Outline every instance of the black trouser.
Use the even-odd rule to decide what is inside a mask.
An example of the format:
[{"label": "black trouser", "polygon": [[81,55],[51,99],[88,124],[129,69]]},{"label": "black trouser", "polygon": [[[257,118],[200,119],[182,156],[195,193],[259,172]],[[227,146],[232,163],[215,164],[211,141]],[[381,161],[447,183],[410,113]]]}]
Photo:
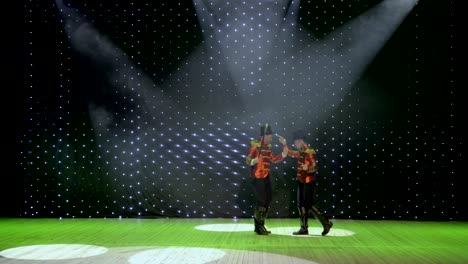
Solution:
[{"label": "black trouser", "polygon": [[300,211],[302,209],[300,208],[305,208],[306,211],[310,210],[315,203],[315,196],[314,192],[315,186],[315,182],[307,183],[302,183],[298,181],[297,194],[297,205]]},{"label": "black trouser", "polygon": [[315,206],[315,192],[314,194],[315,186],[315,182],[307,183],[302,183],[298,181],[297,206],[298,206],[301,219],[301,229],[307,229],[308,225],[308,213],[310,209],[314,215],[320,222],[324,228],[322,235],[326,235],[330,229],[332,225],[326,215],[321,213]]},{"label": "black trouser", "polygon": [[255,193],[256,203],[257,208],[262,207],[268,209],[271,203],[272,199],[272,190],[271,183],[269,175],[265,178],[254,178],[253,181],[253,188]]}]

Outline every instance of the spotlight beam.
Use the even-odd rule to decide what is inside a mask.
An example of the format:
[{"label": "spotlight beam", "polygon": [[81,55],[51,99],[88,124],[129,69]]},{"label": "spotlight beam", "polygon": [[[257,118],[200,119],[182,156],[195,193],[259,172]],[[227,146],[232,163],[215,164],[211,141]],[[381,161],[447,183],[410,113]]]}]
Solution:
[{"label": "spotlight beam", "polygon": [[[94,91],[89,92],[93,94],[113,95],[118,93],[118,99],[127,98],[125,103],[129,111],[122,114],[130,119],[136,118],[140,115],[150,115],[153,120],[166,120],[164,113],[170,110],[177,112],[177,108],[171,99],[167,98],[149,77],[139,71],[137,66],[128,58],[128,56],[107,37],[103,35],[77,11],[65,5],[62,0],[56,0],[56,4],[63,17],[65,29],[72,47],[81,55],[89,59],[91,64],[104,65],[109,69],[102,78],[107,80],[108,85],[104,87],[98,87],[102,90]],[[91,100],[89,106],[90,106],[91,118],[98,124],[106,123],[110,124],[114,118],[112,112],[107,110],[113,106],[97,104]],[[97,129],[107,129],[107,126],[97,125]],[[133,78],[133,76],[139,76],[139,78]],[[115,103],[107,101],[108,104]],[[113,90],[108,90],[110,86]]]},{"label": "spotlight beam", "polygon": [[[285,76],[281,78],[273,79],[266,84],[269,88],[268,93],[274,96],[267,96],[269,103],[273,105],[284,105],[285,96],[293,99],[287,105],[287,109],[274,109],[266,107],[270,112],[258,113],[254,120],[261,120],[266,116],[277,116],[282,111],[293,111],[299,116],[306,116],[307,120],[294,120],[296,126],[308,125],[317,126],[335,108],[340,105],[349,90],[362,75],[365,70],[415,5],[417,0],[386,0],[334,31],[326,38],[321,40],[313,39],[303,48],[290,53],[283,60],[267,69],[271,76]],[[280,126],[286,127],[291,125],[290,120],[280,121]],[[302,28],[299,33],[304,35],[307,29]],[[258,102],[250,108],[258,108]],[[305,38],[301,36],[295,40]]]},{"label": "spotlight beam", "polygon": [[[104,75],[99,77],[105,79],[105,85],[94,90],[90,90],[86,93],[91,99],[88,103],[89,114],[102,160],[106,161],[104,165],[110,173],[109,177],[115,180],[108,186],[104,186],[114,202],[124,211],[138,212],[133,199],[145,192],[144,185],[153,180],[146,175],[164,175],[168,173],[165,166],[159,162],[158,157],[175,147],[171,142],[171,137],[176,135],[167,135],[162,132],[167,128],[175,127],[177,122],[185,116],[184,112],[169,98],[163,94],[159,87],[136,66],[122,50],[101,33],[77,11],[66,6],[62,0],[56,0],[56,4],[63,17],[63,25],[73,49],[82,56],[87,58],[90,64],[102,65],[109,70]],[[146,208],[160,207],[164,209],[163,201],[169,199],[170,193],[157,190],[172,190],[166,181],[161,181],[156,192],[159,199],[142,201],[140,206]],[[122,196],[116,191],[125,188],[125,183],[136,186]],[[138,142],[143,139],[151,144],[151,148],[144,150]],[[102,103],[92,99],[97,97],[105,97]]]}]

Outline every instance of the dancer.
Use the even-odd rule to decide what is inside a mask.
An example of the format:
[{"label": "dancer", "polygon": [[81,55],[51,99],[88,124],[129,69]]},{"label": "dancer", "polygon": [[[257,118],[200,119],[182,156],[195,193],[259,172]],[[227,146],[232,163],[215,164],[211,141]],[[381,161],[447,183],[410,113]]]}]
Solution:
[{"label": "dancer", "polygon": [[[297,232],[293,232],[293,235],[308,235],[308,213],[310,209],[315,217],[319,220],[323,227],[322,236],[325,236],[329,232],[333,225],[326,215],[320,212],[315,205],[315,196],[316,174],[318,169],[315,150],[309,147],[304,141],[304,134],[300,131],[294,132],[294,144],[297,150],[295,151],[288,148],[288,155],[297,158],[297,204],[299,211],[301,227]],[[279,136],[281,141],[286,145],[285,139]]]},{"label": "dancer", "polygon": [[256,198],[256,206],[254,216],[255,232],[260,235],[267,235],[272,233],[265,228],[265,221],[267,217],[269,208],[272,198],[272,190],[270,178],[270,162],[277,163],[284,159],[287,155],[288,147],[283,143],[283,153],[274,156],[271,150],[272,132],[271,126],[267,124],[261,127],[260,140],[255,140],[251,142],[251,146],[246,159],[247,165],[251,167],[251,176],[253,180],[252,183]]}]

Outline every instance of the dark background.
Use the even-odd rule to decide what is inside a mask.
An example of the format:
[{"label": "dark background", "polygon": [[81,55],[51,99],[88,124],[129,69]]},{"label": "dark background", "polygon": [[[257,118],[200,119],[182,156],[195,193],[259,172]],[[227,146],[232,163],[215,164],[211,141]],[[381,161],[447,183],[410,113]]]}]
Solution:
[{"label": "dark background", "polygon": [[[206,42],[191,1],[108,1],[68,1],[69,5],[84,15],[98,31],[129,57],[154,85],[170,102],[158,106],[167,110],[156,115],[142,109],[136,98],[151,105],[159,100],[146,99],[129,89],[118,90],[108,79],[114,69],[113,64],[101,63],[76,51],[69,44],[56,3],[46,2],[29,3],[19,7],[18,25],[11,51],[13,84],[4,87],[14,100],[5,100],[6,150],[2,189],[2,216],[27,217],[154,217],[167,216],[190,217],[250,217],[253,201],[244,160],[249,141],[258,137],[259,121],[250,119],[242,107],[242,101],[231,93],[237,85],[232,77],[221,75],[222,82],[200,81],[185,91],[175,87],[173,76],[188,57]],[[466,213],[463,166],[462,94],[456,65],[459,33],[454,17],[457,13],[453,2],[425,0],[419,2],[345,96],[339,106],[324,111],[314,124],[297,121],[298,127],[309,132],[307,140],[317,151],[320,167],[317,195],[320,207],[335,218],[376,219],[466,220]],[[370,9],[381,1],[349,1],[345,4],[322,1],[301,1],[298,23],[314,34],[317,39],[323,39],[337,27]],[[271,217],[295,217],[294,160],[288,159],[273,168],[274,200]],[[289,135],[293,129],[269,116],[265,122],[271,122],[274,130]],[[299,118],[292,109],[278,114],[278,119],[293,120]],[[207,94],[212,84],[221,92]],[[106,117],[113,116],[107,124],[99,124]],[[286,101],[295,99],[293,94],[286,93]],[[90,104],[102,110],[94,111]]]}]

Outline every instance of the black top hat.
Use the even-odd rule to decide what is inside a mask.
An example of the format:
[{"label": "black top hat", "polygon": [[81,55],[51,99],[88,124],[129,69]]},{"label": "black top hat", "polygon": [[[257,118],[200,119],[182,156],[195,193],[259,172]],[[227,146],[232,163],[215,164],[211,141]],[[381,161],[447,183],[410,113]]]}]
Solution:
[{"label": "black top hat", "polygon": [[297,140],[300,139],[304,140],[305,138],[305,132],[301,130],[297,130],[299,131],[295,131],[293,134],[293,140]]},{"label": "black top hat", "polygon": [[264,125],[266,126],[261,126],[261,136],[268,135],[272,135],[273,133],[270,125],[268,124]]}]

